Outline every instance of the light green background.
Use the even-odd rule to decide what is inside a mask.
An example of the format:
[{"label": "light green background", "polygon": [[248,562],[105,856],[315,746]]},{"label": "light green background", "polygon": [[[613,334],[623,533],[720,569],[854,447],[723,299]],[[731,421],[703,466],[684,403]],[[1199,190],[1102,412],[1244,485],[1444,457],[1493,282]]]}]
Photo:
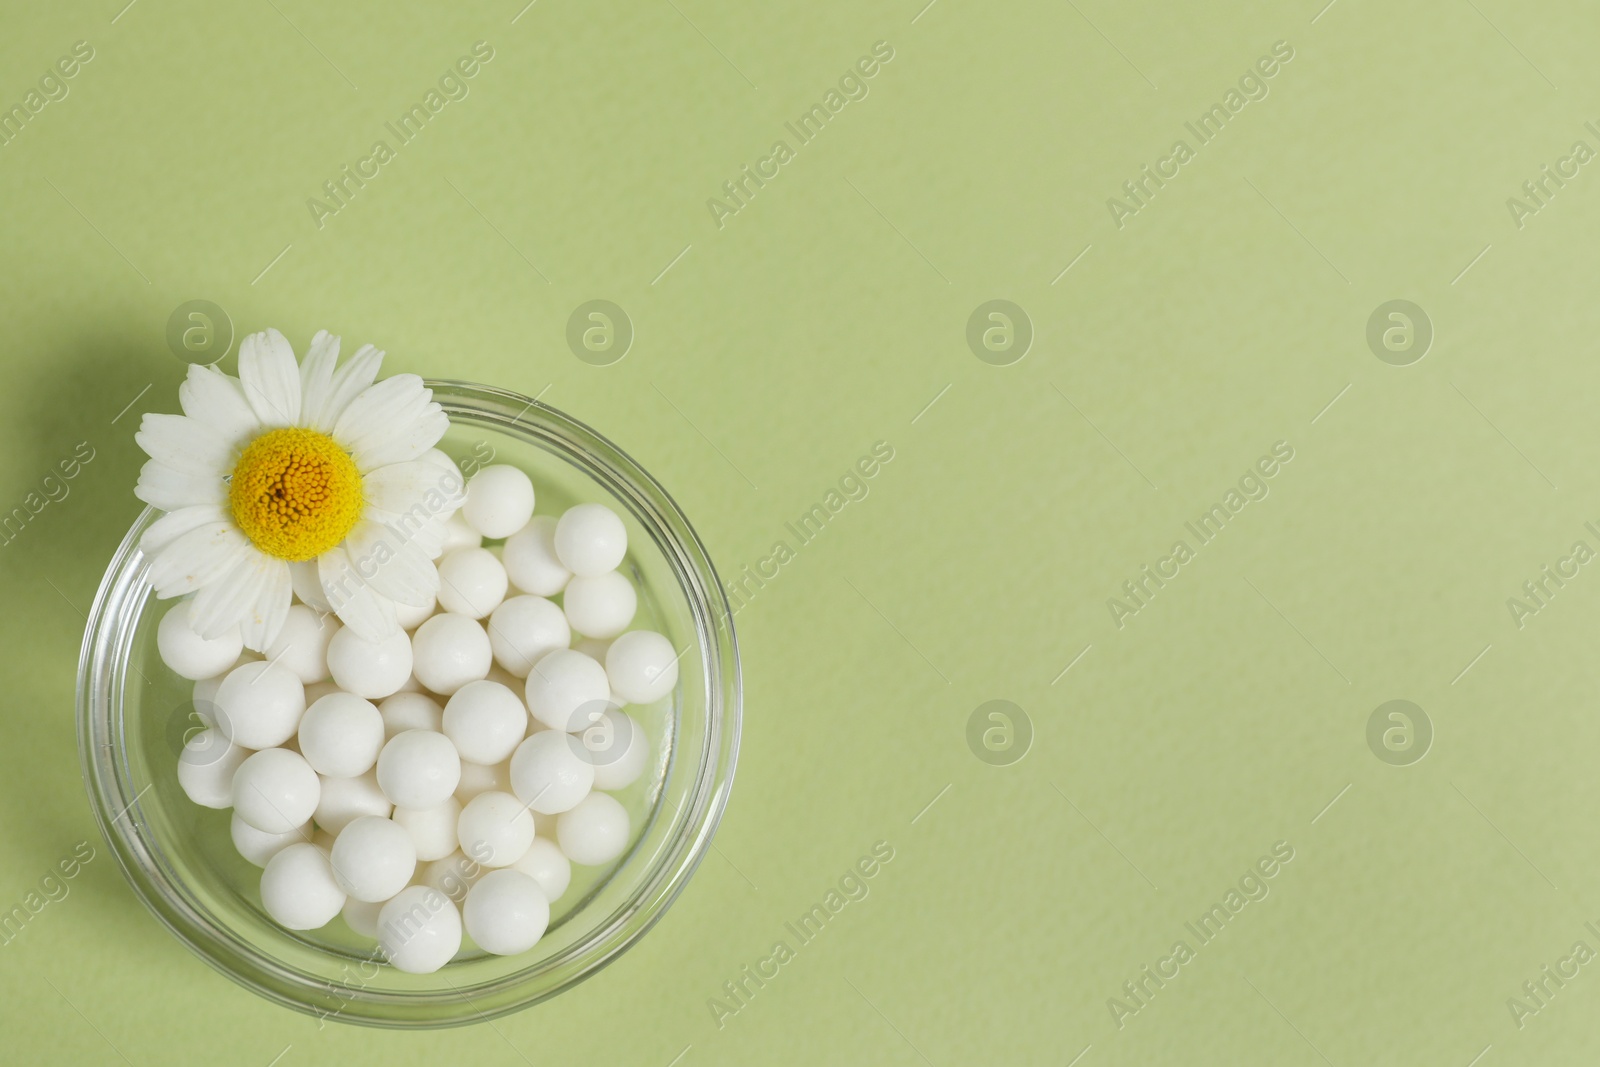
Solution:
[{"label": "light green background", "polygon": [[[0,394],[0,511],[21,503],[81,440],[97,457],[0,555],[8,741],[0,750],[0,907],[10,908],[84,838],[99,855],[0,955],[7,1061],[81,1063],[916,1063],[1543,1064],[1593,1062],[1600,1050],[1600,963],[1590,963],[1519,1029],[1505,1002],[1600,925],[1600,863],[1595,844],[1600,565],[1587,565],[1519,630],[1505,602],[1600,522],[1594,235],[1600,225],[1600,165],[1586,167],[1519,231],[1505,202],[1600,120],[1599,24],[1583,4],[1456,0],[1204,4],[720,2],[343,4],[9,3],[0,34],[0,102],[11,105],[78,39],[96,56],[0,155],[5,388]],[[169,313],[191,298],[217,301],[241,332],[277,325],[300,347],[318,327],[388,349],[391,368],[536,392],[611,436],[670,487],[728,574],[757,559],[879,439],[896,458],[739,616],[747,699],[737,784],[713,853],[657,929],[600,976],[541,1008],[464,1031],[398,1035],[316,1022],[253,998],[192,957],[137,904],[98,839],[79,779],[71,711],[77,643],[104,564],[135,513],[137,412],[172,409],[183,366],[163,340]],[[305,203],[480,39],[495,59],[321,231]],[[881,39],[896,53],[855,101],[719,231],[705,203]],[[720,1029],[706,1005],[880,839],[896,854],[857,902]],[[1280,439],[1295,459],[1122,630],[1105,604]],[[1123,229],[1105,204],[1280,39],[1295,58]],[[1296,858],[1120,1030],[1106,1005],[1279,840]],[[566,318],[593,297],[620,303],[638,332],[624,361],[595,369],[567,351]],[[1394,368],[1367,350],[1367,316],[1394,297],[1420,303],[1437,333],[1424,360]],[[967,350],[967,316],[994,297],[1024,307],[1037,334],[1022,362],[994,368]],[[1366,745],[1368,715],[1395,697],[1416,701],[1434,724],[1432,751],[1410,767],[1385,764]],[[1036,736],[1020,763],[990,767],[967,749],[967,717],[991,698],[1023,707]]]}]

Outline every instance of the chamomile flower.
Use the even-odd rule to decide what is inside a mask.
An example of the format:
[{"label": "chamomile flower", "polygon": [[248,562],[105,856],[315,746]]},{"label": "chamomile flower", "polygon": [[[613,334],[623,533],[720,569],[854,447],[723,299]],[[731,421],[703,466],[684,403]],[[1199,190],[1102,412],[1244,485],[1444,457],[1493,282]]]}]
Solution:
[{"label": "chamomile flower", "polygon": [[317,610],[331,611],[361,637],[376,641],[397,631],[396,605],[427,606],[439,590],[437,567],[447,521],[462,502],[462,478],[451,460],[434,448],[449,424],[420,377],[406,373],[375,381],[385,353],[367,344],[338,366],[339,338],[322,331],[314,337],[302,365],[281,333],[270,329],[240,342],[238,379],[206,366],[192,365],[178,393],[183,415],[146,414],[135,440],[148,455],[135,492],[139,499],[167,513],[147,529],[139,546],[150,559],[148,577],[160,598],[193,594],[189,622],[208,639],[239,627],[247,648],[264,651],[278,635],[294,595]]}]

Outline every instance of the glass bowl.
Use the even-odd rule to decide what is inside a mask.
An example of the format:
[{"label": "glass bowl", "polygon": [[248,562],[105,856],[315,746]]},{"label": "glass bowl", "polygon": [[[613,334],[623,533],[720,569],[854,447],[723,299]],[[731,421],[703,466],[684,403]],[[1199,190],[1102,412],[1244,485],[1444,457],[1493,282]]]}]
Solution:
[{"label": "glass bowl", "polygon": [[190,803],[176,781],[176,755],[197,723],[191,685],[162,665],[155,649],[155,625],[173,602],[153,598],[138,538],[159,514],[148,508],[135,522],[110,563],[91,612],[79,663],[77,710],[80,756],[89,797],[101,829],[137,896],[173,934],[216,970],[270,1000],[321,1017],[390,1028],[428,1028],[463,1024],[513,1012],[558,994],[617,958],[652,926],[681,891],[710,844],[733,781],[741,712],[740,668],[728,604],[705,549],[674,501],[635,461],[593,430],[549,406],[511,392],[457,381],[429,381],[452,426],[440,445],[468,473],[491,462],[516,464],[534,477],[540,514],[553,514],[584,500],[604,500],[622,516],[629,533],[628,567],[640,591],[637,627],[657,629],[682,650],[677,690],[655,705],[627,709],[647,734],[651,756],[641,780],[616,794],[632,817],[632,841],[621,857],[606,868],[573,867],[573,884],[552,907],[548,932],[535,948],[520,956],[497,957],[470,948],[433,975],[410,975],[383,964],[370,940],[356,937],[339,918],[316,932],[285,931],[264,914],[258,892],[260,871],[235,853],[229,834],[230,814]]}]

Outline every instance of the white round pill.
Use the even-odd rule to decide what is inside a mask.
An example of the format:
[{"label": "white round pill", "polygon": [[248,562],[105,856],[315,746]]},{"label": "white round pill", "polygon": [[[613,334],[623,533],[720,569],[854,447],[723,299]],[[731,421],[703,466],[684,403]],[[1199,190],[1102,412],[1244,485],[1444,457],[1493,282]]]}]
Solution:
[{"label": "white round pill", "polygon": [[418,879],[418,883],[436,889],[458,904],[462,902],[473,884],[489,870],[458,850],[449,855],[426,865]]},{"label": "white round pill", "polygon": [[543,597],[531,595],[518,595],[502,602],[490,616],[487,627],[495,661],[518,679],[525,678],[535,662],[551,651],[569,646],[572,636],[571,627],[562,607]]},{"label": "white round pill", "polygon": [[278,852],[292,844],[312,841],[313,829],[309,822],[284,833],[268,833],[252,827],[235,812],[231,817],[230,833],[234,846],[241,856],[257,867],[264,867]]},{"label": "white round pill", "polygon": [[416,849],[406,829],[387,818],[365,816],[353,820],[339,832],[330,853],[330,861],[336,881],[349,896],[368,902],[384,901],[395,895],[410,882],[417,863]]},{"label": "white round pill", "polygon": [[487,952],[499,955],[515,955],[531,949],[542,937],[548,924],[550,912],[549,902],[537,881],[525,873],[512,869],[492,870],[476,883],[468,893],[462,910],[465,929],[476,944]]},{"label": "white round pill", "polygon": [[495,764],[489,765],[463,761],[461,778],[454,795],[457,800],[464,804],[483,792],[495,791],[510,792],[510,761],[508,759]]},{"label": "white round pill", "polygon": [[318,682],[328,677],[327,652],[330,641],[340,627],[336,615],[320,614],[301,603],[290,607],[277,637],[265,651],[266,660],[277,662],[291,670],[304,683]]},{"label": "white round pill", "polygon": [[334,681],[344,690],[370,700],[377,700],[397,692],[409,679],[412,669],[412,642],[403,630],[375,642],[363,639],[349,627],[338,629],[331,640],[327,652],[328,665]]},{"label": "white round pill", "polygon": [[485,678],[493,662],[491,642],[481,623],[464,614],[449,612],[433,616],[418,628],[412,640],[416,677],[431,691],[449,696],[466,683]]},{"label": "white round pill", "polygon": [[385,796],[398,807],[427,808],[442,803],[454,793],[460,777],[460,759],[454,744],[442,733],[420,730],[408,730],[396,735],[385,744],[377,760],[377,780]]},{"label": "white round pill", "polygon": [[501,561],[488,548],[457,548],[446,553],[438,562],[440,585],[438,604],[444,610],[479,620],[487,616],[504,600],[508,586],[508,579]]},{"label": "white round pill", "polygon": [[436,597],[430,597],[425,605],[418,606],[395,603],[398,624],[402,630],[412,631],[423,622],[434,614],[437,609],[437,602]]},{"label": "white round pill", "polygon": [[560,593],[573,574],[556,555],[554,538],[558,520],[550,516],[536,516],[526,526],[505,540],[501,558],[511,583],[524,593],[547,597]]},{"label": "white round pill", "polygon": [[183,600],[168,610],[159,623],[157,631],[157,648],[163,662],[182,677],[191,680],[199,680],[225,672],[236,662],[243,648],[241,632],[237,626],[214,639],[203,638],[194,630],[190,622],[191,600]]},{"label": "white round pill", "polygon": [[556,843],[541,836],[537,836],[524,856],[513,864],[512,868],[530,876],[539,884],[549,902],[554,903],[564,894],[570,883],[571,875],[571,863]]},{"label": "white round pill", "polygon": [[588,721],[579,714],[598,702],[606,702],[610,695],[610,685],[604,667],[592,658],[572,649],[559,649],[549,653],[538,661],[528,675],[525,688],[526,703],[532,715],[551,729],[564,731],[582,728]]},{"label": "white round pill", "polygon": [[392,816],[394,822],[404,828],[411,838],[419,861],[427,862],[443,858],[458,849],[457,826],[462,804],[453,796],[432,807],[420,809],[396,807]]},{"label": "white round pill", "polygon": [[577,576],[596,575],[615,570],[626,556],[627,534],[621,519],[606,505],[598,503],[584,503],[570,508],[559,518],[554,536],[554,546],[560,562]]},{"label": "white round pill", "polygon": [[341,910],[343,919],[353,932],[366,939],[377,940],[378,918],[384,902],[367,902],[349,898]]},{"label": "white round pill", "polygon": [[359,776],[348,778],[322,778],[320,796],[313,817],[317,826],[331,834],[337,834],[354,819],[365,816],[388,817],[394,807],[379,788],[375,771],[369,771]]},{"label": "white round pill", "polygon": [[386,740],[405,730],[416,729],[439,731],[442,724],[442,706],[428,694],[417,692],[401,692],[384,699],[378,706],[384,725]]},{"label": "white round pill", "polygon": [[535,489],[529,477],[521,470],[505,464],[495,464],[483,468],[473,475],[467,484],[465,501],[461,513],[471,527],[487,538],[506,538],[520,529],[530,520],[535,504]]},{"label": "white round pill", "polygon": [[192,802],[213,809],[226,809],[232,805],[232,783],[237,771],[252,752],[229,741],[218,728],[208,727],[195,732],[186,742],[178,757],[177,775],[180,786]]},{"label": "white round pill", "polygon": [[319,774],[331,777],[346,778],[362,775],[372,768],[385,741],[384,721],[379,709],[370,701],[352,694],[340,692],[322,698],[307,709],[298,726],[299,751]]},{"label": "white round pill", "polygon": [[508,759],[526,735],[530,717],[518,693],[497,682],[481,680],[465,684],[451,696],[443,711],[443,733],[453,742],[463,761],[492,765]]},{"label": "white round pill", "polygon": [[254,828],[270,833],[284,833],[299,827],[313,816],[320,798],[321,783],[316,773],[302,756],[286,749],[275,748],[256,752],[243,761],[233,779],[233,805],[236,812]]},{"label": "white round pill", "polygon": [[416,974],[434,973],[450,961],[461,946],[462,928],[460,915],[456,907],[444,894],[428,886],[411,886],[403,890],[383,906],[378,917],[378,946],[391,965],[404,972]]},{"label": "white round pill", "polygon": [[267,661],[251,661],[234,668],[218,688],[216,699],[217,725],[234,743],[253,750],[269,749],[282,744],[293,736],[305,709],[304,686],[298,677],[286,667]]},{"label": "white round pill", "polygon": [[525,854],[535,835],[534,820],[518,797],[502,792],[485,792],[466,803],[458,821],[457,834],[465,855],[485,867],[506,867]]},{"label": "white round pill", "polygon": [[260,885],[262,904],[270,916],[281,925],[292,930],[311,930],[324,926],[340,913],[347,899],[345,893],[334,880],[327,855],[314,844],[302,842],[288,845],[270,859],[262,873]]},{"label": "white round pill", "polygon": [[678,676],[678,654],[666,637],[653,631],[638,630],[625,633],[615,639],[606,653],[605,664],[612,691],[632,704],[651,704],[670,693],[676,684]]},{"label": "white round pill", "polygon": [[578,738],[564,732],[548,730],[528,738],[518,746],[511,760],[512,789],[517,798],[529,808],[542,814],[552,815],[570,810],[588,795],[593,785],[595,770]]},{"label": "white round pill", "polygon": [[582,746],[594,768],[593,788],[608,791],[623,789],[638,779],[646,766],[649,754],[649,744],[637,721],[619,708],[607,707],[597,715],[591,725],[574,735]]},{"label": "white round pill", "polygon": [[621,803],[607,793],[593,791],[572,809],[560,815],[557,820],[557,840],[562,850],[573,863],[589,866],[604,864],[618,857],[625,850],[630,834],[629,816]]},{"label": "white round pill", "polygon": [[573,630],[590,637],[611,638],[623,632],[634,617],[637,607],[637,594],[631,581],[617,570],[598,575],[573,577],[563,595],[564,613]]}]

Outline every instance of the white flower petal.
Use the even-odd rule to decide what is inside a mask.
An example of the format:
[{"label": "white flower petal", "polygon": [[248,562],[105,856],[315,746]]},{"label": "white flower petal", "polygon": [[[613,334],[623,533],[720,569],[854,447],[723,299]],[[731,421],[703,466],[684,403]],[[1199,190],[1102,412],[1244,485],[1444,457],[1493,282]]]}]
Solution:
[{"label": "white flower petal", "polygon": [[[209,639],[219,636],[235,626],[243,628],[253,615],[255,607],[266,588],[272,569],[268,564],[276,562],[253,548],[244,553],[222,574],[200,588],[191,602],[190,621],[196,632]],[[257,652],[263,649],[250,645]]]},{"label": "white flower petal", "polygon": [[220,505],[209,504],[181,508],[166,514],[157,520],[141,535],[140,550],[147,555],[153,555],[181,535],[206,524],[229,521],[228,512]]},{"label": "white flower petal", "polygon": [[323,330],[315,335],[300,369],[301,387],[301,404],[298,425],[316,428],[319,421],[319,414],[330,393],[341,339]]},{"label": "white flower petal", "polygon": [[161,510],[170,512],[196,505],[226,503],[227,487],[220,476],[205,476],[193,472],[177,470],[166,464],[153,459],[146,462],[141,470],[135,493],[137,498]]},{"label": "white flower petal", "polygon": [[332,611],[321,586],[318,570],[317,560],[293,561],[288,564],[293,592],[304,603],[320,614],[325,614]]},{"label": "white flower petal", "polygon": [[464,481],[459,471],[447,460],[442,468],[430,452],[419,459],[381,466],[367,471],[362,477],[362,494],[369,505],[391,512],[400,513],[411,511],[420,504],[430,513],[458,509],[464,496]]},{"label": "white flower petal", "polygon": [[336,422],[333,437],[352,454],[358,468],[363,471],[419,457],[435,444],[448,428],[448,422],[419,376],[401,373],[384,380],[366,390],[348,406]]},{"label": "white flower petal", "polygon": [[454,461],[438,449],[432,449],[415,460],[383,466],[370,471],[363,478],[363,496],[366,502],[364,517],[393,530],[406,540],[416,544],[430,560],[439,557],[449,518],[459,509],[464,499],[465,482]]},{"label": "white flower petal", "polygon": [[260,651],[267,649],[277,638],[286,618],[292,597],[292,585],[287,561],[263,556],[266,561],[264,581],[255,602],[251,605],[243,624],[242,633],[246,647]]},{"label": "white flower petal", "polygon": [[246,398],[238,380],[219,371],[213,366],[191,364],[185,381],[179,387],[179,401],[185,415],[208,426],[233,448],[242,449],[249,439],[261,431],[261,423]]},{"label": "white flower petal", "polygon": [[358,570],[342,544],[322,554],[317,561],[323,591],[333,610],[343,623],[365,640],[380,641],[392,635],[399,630],[394,601],[380,595],[368,585]]},{"label": "white flower petal", "polygon": [[278,330],[268,330],[245,337],[240,345],[238,361],[243,393],[263,425],[270,427],[294,426],[299,421],[301,402],[301,386],[300,371],[290,344]]},{"label": "white flower petal", "polygon": [[413,459],[424,453],[442,439],[449,428],[449,418],[437,404],[431,404],[423,413],[410,418],[402,425],[395,426],[386,443],[368,447],[354,455],[358,469],[369,469]]},{"label": "white flower petal", "polygon": [[418,547],[429,560],[436,560],[441,555],[448,521],[454,510],[443,511],[436,514],[425,514],[426,509],[417,509],[404,514],[388,512],[369,505],[363,514],[363,518],[397,531],[402,538]]},{"label": "white flower petal", "polygon": [[439,481],[434,486],[447,496],[451,510],[458,510],[465,501],[465,492],[466,480],[460,468],[450,456],[438,448],[432,448],[419,457],[418,461],[432,464],[439,470]]},{"label": "white flower petal", "polygon": [[400,604],[423,607],[432,603],[439,589],[439,579],[436,567],[418,545],[398,529],[391,529],[371,521],[360,521],[346,540],[347,551],[374,591]]},{"label": "white flower petal", "polygon": [[314,421],[306,420],[305,425],[328,434],[352,401],[374,383],[386,353],[369,344],[363,346],[340,367],[335,371],[327,394],[322,403]]},{"label": "white flower petal", "polygon": [[135,433],[135,441],[151,458],[176,470],[220,477],[232,470],[234,458],[233,450],[227,441],[206,424],[183,415],[145,413],[142,418],[140,429]]},{"label": "white flower petal", "polygon": [[440,448],[432,448],[423,454],[419,459],[434,463],[443,471],[456,470],[457,478],[461,478],[460,468],[452,458]]},{"label": "white flower petal", "polygon": [[176,537],[152,556],[147,577],[160,598],[167,598],[196,591],[224,578],[244,559],[255,552],[247,537],[230,523],[218,521],[206,524]]}]

